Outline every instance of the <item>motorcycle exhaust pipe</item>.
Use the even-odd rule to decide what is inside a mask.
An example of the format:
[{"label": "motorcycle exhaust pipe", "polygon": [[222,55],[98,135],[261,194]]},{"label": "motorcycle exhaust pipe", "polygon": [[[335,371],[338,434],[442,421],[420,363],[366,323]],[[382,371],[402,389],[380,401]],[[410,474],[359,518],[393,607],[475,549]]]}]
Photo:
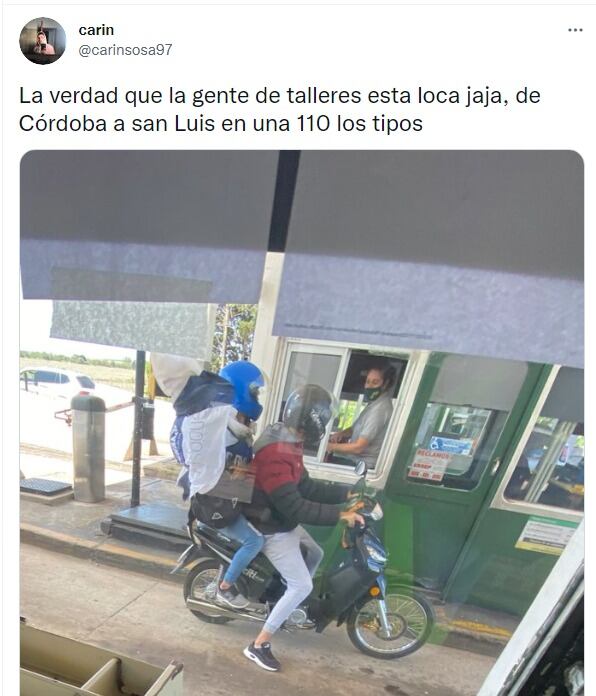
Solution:
[{"label": "motorcycle exhaust pipe", "polygon": [[199,610],[206,608],[216,610],[218,614],[229,618],[249,620],[254,622],[265,623],[266,617],[260,617],[243,611],[230,609],[212,603],[191,598],[186,599],[186,605],[190,610],[195,609]]}]

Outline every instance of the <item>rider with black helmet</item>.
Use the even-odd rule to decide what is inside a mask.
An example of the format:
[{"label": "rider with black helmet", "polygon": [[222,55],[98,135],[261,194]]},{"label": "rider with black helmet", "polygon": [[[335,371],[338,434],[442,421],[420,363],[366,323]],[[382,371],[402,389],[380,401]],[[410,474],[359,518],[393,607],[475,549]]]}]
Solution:
[{"label": "rider with black helmet", "polygon": [[[301,525],[334,526],[341,519],[352,526],[358,521],[363,522],[361,516],[354,512],[343,511],[339,504],[345,502],[348,496],[345,488],[330,486],[310,478],[303,462],[303,445],[315,446],[320,442],[333,415],[332,398],[326,390],[317,385],[305,385],[291,393],[286,402],[281,422],[267,427],[254,446],[256,475],[253,503],[256,509],[269,508],[272,514],[266,523],[254,519],[254,523],[266,537],[263,551],[284,579],[287,586],[285,593],[276,604],[255,641],[245,649],[244,655],[268,671],[279,671],[280,665],[271,652],[270,639],[288,617],[312,591],[312,578],[323,557],[323,551]],[[250,509],[244,513],[250,518]]]}]

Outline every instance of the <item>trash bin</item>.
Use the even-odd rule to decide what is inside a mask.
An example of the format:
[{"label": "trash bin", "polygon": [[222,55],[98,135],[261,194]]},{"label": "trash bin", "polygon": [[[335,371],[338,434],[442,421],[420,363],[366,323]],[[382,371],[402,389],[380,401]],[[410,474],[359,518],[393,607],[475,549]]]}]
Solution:
[{"label": "trash bin", "polygon": [[74,497],[76,501],[92,503],[102,501],[105,497],[105,403],[101,398],[91,395],[80,395],[74,397],[71,402],[72,413]]}]

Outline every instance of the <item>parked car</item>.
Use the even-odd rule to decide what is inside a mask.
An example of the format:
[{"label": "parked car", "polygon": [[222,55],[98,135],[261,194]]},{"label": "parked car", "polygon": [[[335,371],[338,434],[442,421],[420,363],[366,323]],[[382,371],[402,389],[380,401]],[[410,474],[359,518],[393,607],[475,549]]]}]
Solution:
[{"label": "parked car", "polygon": [[44,394],[70,400],[73,396],[93,393],[96,386],[92,379],[86,375],[71,371],[42,367],[29,367],[20,370],[20,388],[31,393]]}]

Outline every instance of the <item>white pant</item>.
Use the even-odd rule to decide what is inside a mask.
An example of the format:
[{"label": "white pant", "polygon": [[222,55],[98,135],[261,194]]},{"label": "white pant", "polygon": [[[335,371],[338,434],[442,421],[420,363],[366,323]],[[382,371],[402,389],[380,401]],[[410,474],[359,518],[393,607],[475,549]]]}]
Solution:
[{"label": "white pant", "polygon": [[[287,584],[287,589],[273,609],[264,626],[264,630],[274,633],[309,594],[313,587],[312,578],[323,558],[324,552],[309,534],[299,525],[291,532],[279,533],[266,536],[262,551],[282,576]],[[301,546],[305,549],[306,557],[302,557]]]}]

